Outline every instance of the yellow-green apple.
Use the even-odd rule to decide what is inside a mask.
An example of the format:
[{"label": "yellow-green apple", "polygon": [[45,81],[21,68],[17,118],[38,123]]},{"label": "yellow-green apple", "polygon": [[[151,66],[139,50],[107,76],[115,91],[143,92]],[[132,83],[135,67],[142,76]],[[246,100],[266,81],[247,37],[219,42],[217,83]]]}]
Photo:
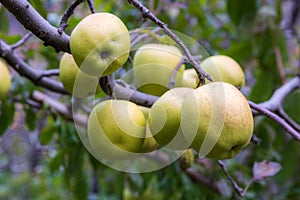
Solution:
[{"label": "yellow-green apple", "polygon": [[112,160],[125,159],[134,156],[134,154],[139,152],[144,141],[146,122],[144,115],[140,108],[135,104],[129,101],[123,100],[106,100],[97,104],[92,110],[89,116],[88,121],[88,137],[89,141],[92,151],[97,158],[103,160]]},{"label": "yellow-green apple", "polygon": [[[141,148],[139,152],[142,153],[146,153],[151,152],[155,150],[159,147],[159,145],[156,141],[152,134],[151,133],[148,123],[147,124],[145,132],[145,138]],[[141,109],[144,115],[147,122],[148,122],[149,112],[150,112],[150,108],[142,106],[139,106]]]},{"label": "yellow-green apple", "polygon": [[215,82],[216,81],[220,81],[229,83],[237,87],[242,87],[245,83],[245,76],[243,71],[240,65],[232,58],[228,56],[224,55],[215,55],[213,56],[208,57],[201,62],[201,66],[205,72],[206,72],[210,75],[211,75]]},{"label": "yellow-green apple", "polygon": [[74,96],[79,98],[83,98],[91,94],[99,93],[101,90],[98,77],[88,75],[80,71],[74,60],[72,55],[65,52],[60,61],[59,69],[60,69],[59,77],[65,89]]},{"label": "yellow-green apple", "polygon": [[228,83],[222,82],[213,82],[195,89],[187,95],[182,103],[181,122],[181,127],[185,137],[193,140],[191,147],[197,151],[201,157],[205,156],[209,158],[218,159],[228,159],[233,157],[238,154],[241,150],[249,144],[253,130],[253,117],[248,102],[242,93],[234,86]]},{"label": "yellow-green apple", "polygon": [[[168,86],[170,82],[172,74],[176,68],[180,63],[182,59],[182,54],[179,49],[175,46],[162,44],[146,44],[137,49],[134,55],[133,64],[133,71],[136,87],[141,91],[153,95],[160,96],[168,90]],[[184,68],[185,70],[185,66],[183,63],[179,68],[174,79],[175,83],[175,87],[181,84]]]},{"label": "yellow-green apple", "polygon": [[106,76],[113,73],[123,65],[127,61],[130,50],[130,36],[127,28],[120,18],[110,13],[97,13],[89,15],[79,22],[72,32],[70,38],[70,44],[71,52],[77,64],[83,72],[93,76]]},{"label": "yellow-green apple", "polygon": [[196,69],[188,69],[184,70],[183,74],[182,87],[186,87],[195,88],[197,87],[199,81],[198,80],[198,76],[195,70]]},{"label": "yellow-green apple", "polygon": [[152,106],[150,110],[149,117],[149,122],[150,130],[156,141],[161,145],[176,150],[181,150],[189,148],[191,141],[187,141],[182,133],[180,128],[181,114],[181,105],[186,95],[193,92],[192,88],[177,87],[179,88],[174,88],[168,91],[161,96]]},{"label": "yellow-green apple", "polygon": [[7,64],[4,61],[0,60],[0,100],[2,100],[6,98],[8,94],[10,87],[11,83],[11,79],[10,72],[9,72]]}]

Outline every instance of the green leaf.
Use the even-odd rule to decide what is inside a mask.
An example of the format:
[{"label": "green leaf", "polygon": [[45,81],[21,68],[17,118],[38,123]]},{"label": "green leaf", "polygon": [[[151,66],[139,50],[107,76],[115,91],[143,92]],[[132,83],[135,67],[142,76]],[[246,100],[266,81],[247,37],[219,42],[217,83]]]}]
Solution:
[{"label": "green leaf", "polygon": [[25,119],[26,124],[29,130],[33,131],[35,129],[36,125],[37,117],[36,113],[31,109],[33,108],[28,108],[30,109],[24,109],[25,111],[26,116]]},{"label": "green leaf", "polygon": [[31,4],[41,15],[42,16],[45,18],[46,18],[48,12],[44,6],[43,1],[41,0],[29,0],[29,1]]},{"label": "green leaf", "polygon": [[60,150],[56,155],[54,158],[53,157],[49,164],[49,168],[51,172],[55,172],[58,171],[60,166],[64,164],[65,151],[64,150]]},{"label": "green leaf", "polygon": [[240,24],[245,24],[254,18],[257,8],[256,9],[256,4],[257,4],[256,0],[248,0],[244,1],[238,0],[227,0],[227,10],[232,22],[237,26],[242,25]]},{"label": "green leaf", "polygon": [[77,171],[77,173],[75,173],[75,181],[74,190],[73,188],[76,198],[80,200],[82,199],[86,199],[88,192],[88,185],[86,177],[84,173],[83,172],[82,165]]},{"label": "green leaf", "polygon": [[42,145],[46,145],[50,143],[53,137],[54,133],[56,133],[57,129],[57,127],[53,126],[45,126],[47,127],[43,128],[39,136],[39,139]]},{"label": "green leaf", "polygon": [[8,100],[10,99],[5,99],[1,101],[0,102],[0,123],[1,121],[0,130],[0,137],[12,123],[14,118],[15,110],[14,104],[13,103]]},{"label": "green leaf", "polygon": [[285,99],[283,103],[283,107],[287,114],[294,120],[298,123],[300,123],[300,114],[299,116],[300,110],[300,91],[296,91],[288,95]]},{"label": "green leaf", "polygon": [[273,87],[274,77],[267,73],[267,71],[263,71],[262,69],[258,69],[258,71],[256,77],[257,81],[253,88],[249,97],[250,100],[257,102],[261,102],[266,100],[269,99],[272,94],[273,90]]},{"label": "green leaf", "polygon": [[3,7],[4,6],[0,7],[0,17],[1,21],[0,26],[0,32],[2,32],[7,33],[9,30],[9,21],[6,14],[5,8]]}]

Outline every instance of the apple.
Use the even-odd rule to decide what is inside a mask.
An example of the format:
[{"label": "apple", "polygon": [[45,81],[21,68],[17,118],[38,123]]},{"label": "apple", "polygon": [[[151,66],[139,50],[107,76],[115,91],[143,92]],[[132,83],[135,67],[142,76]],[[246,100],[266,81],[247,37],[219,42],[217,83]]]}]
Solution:
[{"label": "apple", "polygon": [[[140,150],[138,151],[141,153],[148,153],[156,150],[157,148],[158,150],[159,145],[156,141],[151,132],[148,123],[147,124],[145,132],[145,136],[144,141]],[[139,106],[143,113],[145,117],[146,121],[148,121],[149,114],[150,110],[150,108],[142,106]]]},{"label": "apple", "polygon": [[196,69],[186,69],[185,71],[184,69],[183,76],[182,85],[180,86],[185,87],[195,88],[194,89],[197,87],[199,80],[198,81],[198,76],[195,70]]},{"label": "apple", "polygon": [[174,88],[168,91],[161,96],[152,106],[150,110],[149,117],[149,124],[150,130],[156,141],[161,145],[176,150],[181,150],[185,149],[189,147],[192,141],[187,141],[182,133],[180,128],[181,116],[181,105],[186,95],[193,92],[193,88],[185,88],[177,87],[179,88]]},{"label": "apple", "polygon": [[[168,86],[173,72],[182,59],[182,54],[179,49],[175,46],[162,44],[145,44],[137,49],[133,59],[133,71],[135,83],[138,90],[153,95],[160,96],[168,90]],[[179,69],[175,77],[175,87],[181,84],[183,73],[186,65],[182,64]]]},{"label": "apple", "polygon": [[199,152],[199,156],[222,160],[231,158],[238,154],[241,150],[249,144],[253,131],[253,117],[248,102],[241,92],[234,86],[228,83],[222,82],[214,82],[205,85],[193,90],[194,91],[185,96],[183,103],[182,101],[181,120],[181,126],[184,136],[193,141],[191,145],[192,148]]},{"label": "apple", "polygon": [[245,76],[243,71],[241,67],[235,60],[228,56],[224,55],[215,55],[213,56],[208,57],[201,62],[201,66],[205,72],[211,75],[215,82],[216,81],[220,81],[229,83],[237,87],[242,87],[245,83]]},{"label": "apple", "polygon": [[4,61],[0,60],[0,82],[1,80],[0,89],[0,100],[4,100],[7,96],[10,88],[11,82],[10,72],[9,71],[7,65]]},{"label": "apple", "polygon": [[89,116],[88,121],[88,137],[91,148],[93,153],[98,159],[103,160],[114,160],[125,159],[129,158],[140,151],[143,144],[144,140],[146,125],[146,121],[143,113],[139,107],[135,104],[131,102],[124,100],[106,100],[97,104],[92,110]]},{"label": "apple", "polygon": [[130,36],[127,28],[123,22],[116,16],[110,13],[97,13],[89,15],[79,22],[72,32],[70,38],[70,48],[76,63],[84,73],[94,76],[106,76],[113,73],[123,65],[127,61],[130,50]]},{"label": "apple", "polygon": [[74,60],[72,55],[65,52],[60,61],[59,69],[60,69],[59,77],[65,89],[74,96],[78,98],[83,98],[91,94],[99,93],[101,90],[98,77],[88,75],[80,71]]}]

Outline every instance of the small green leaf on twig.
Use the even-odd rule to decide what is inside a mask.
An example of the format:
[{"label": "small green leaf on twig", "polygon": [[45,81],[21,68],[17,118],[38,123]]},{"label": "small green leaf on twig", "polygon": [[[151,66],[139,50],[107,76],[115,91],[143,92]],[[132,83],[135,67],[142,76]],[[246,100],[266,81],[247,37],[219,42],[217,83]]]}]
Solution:
[{"label": "small green leaf on twig", "polygon": [[259,180],[263,179],[267,177],[273,176],[278,173],[281,169],[282,168],[280,164],[275,162],[265,161],[261,161],[263,162],[255,162],[253,169],[253,180]]}]

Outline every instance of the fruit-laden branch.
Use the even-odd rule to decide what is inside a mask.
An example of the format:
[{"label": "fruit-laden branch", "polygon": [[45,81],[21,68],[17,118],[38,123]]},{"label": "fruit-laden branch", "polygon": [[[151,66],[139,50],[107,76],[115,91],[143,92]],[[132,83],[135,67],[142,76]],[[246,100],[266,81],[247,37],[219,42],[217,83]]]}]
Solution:
[{"label": "fruit-laden branch", "polygon": [[100,83],[101,87],[104,91],[106,93],[113,98],[127,100],[129,100],[139,105],[145,106],[150,108],[159,97],[151,95],[146,94],[129,88],[126,88],[116,83],[116,82],[112,75],[110,75],[105,77],[100,78]]},{"label": "fruit-laden branch", "polygon": [[129,3],[133,5],[138,9],[139,9],[142,14],[143,18],[147,18],[151,20],[156,24],[163,29],[163,32],[175,41],[181,48],[184,52],[187,57],[188,60],[194,67],[195,68],[198,75],[199,80],[199,84],[205,84],[205,78],[206,78],[211,81],[213,81],[212,77],[208,74],[201,68],[199,63],[196,61],[192,55],[189,50],[184,43],[178,36],[171,31],[165,23],[160,20],[147,8],[141,3],[137,0],[128,0]]},{"label": "fruit-laden branch", "polygon": [[25,28],[29,30],[40,39],[45,42],[44,46],[52,46],[57,51],[70,52],[69,43],[69,37],[66,33],[59,34],[56,28],[50,25],[49,22],[44,19],[30,4],[27,0],[0,0],[0,3],[8,9],[18,20]]},{"label": "fruit-laden branch", "polygon": [[0,40],[0,57],[4,58],[9,65],[13,68],[21,75],[25,76],[35,84],[41,86],[42,86],[50,90],[63,94],[67,94],[67,91],[63,88],[62,84],[54,80],[47,77],[43,77],[43,71],[38,71],[32,68],[28,65],[15,53],[11,47],[11,46],[7,45],[4,41]]}]

